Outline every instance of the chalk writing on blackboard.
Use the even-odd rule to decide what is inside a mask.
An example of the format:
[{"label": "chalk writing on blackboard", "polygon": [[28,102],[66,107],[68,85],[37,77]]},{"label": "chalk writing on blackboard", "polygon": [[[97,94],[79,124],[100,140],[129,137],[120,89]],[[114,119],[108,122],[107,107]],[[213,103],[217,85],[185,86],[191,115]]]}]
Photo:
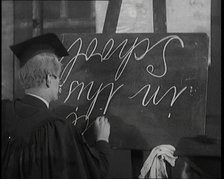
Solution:
[{"label": "chalk writing on blackboard", "polygon": [[154,145],[158,145],[164,142],[175,145],[175,143],[181,136],[200,134],[204,132],[206,108],[206,98],[208,55],[208,38],[206,34],[187,34],[181,33],[177,34],[161,33],[157,34],[153,33],[140,33],[136,34],[62,34],[62,42],[68,50],[70,55],[59,60],[63,64],[60,80],[60,86],[62,89],[58,99],[68,106],[72,107],[66,112],[68,118],[73,120],[74,125],[79,126],[78,121],[84,121],[86,134],[90,133],[88,129],[93,124],[96,117],[102,115],[106,115],[110,121],[112,129],[111,145],[119,148],[138,149],[147,149]]},{"label": "chalk writing on blackboard", "polygon": [[[100,57],[101,62],[111,59],[109,58],[119,49],[120,49],[118,58],[121,62],[116,71],[114,78],[114,82],[106,84],[101,83],[99,87],[91,97],[90,94],[95,81],[91,81],[90,83],[86,84],[82,82],[74,80],[75,81],[70,82],[69,89],[68,93],[64,101],[65,102],[69,99],[72,93],[80,87],[81,87],[77,99],[79,99],[81,94],[83,90],[88,88],[86,99],[92,101],[86,114],[86,119],[88,119],[93,109],[98,97],[102,91],[106,88],[110,88],[108,99],[104,108],[103,114],[106,113],[111,100],[118,90],[122,88],[126,84],[121,84],[116,89],[114,83],[118,81],[125,69],[129,61],[132,54],[134,53],[134,59],[137,61],[143,60],[146,55],[155,47],[162,42],[166,41],[163,47],[162,51],[163,67],[164,69],[162,74],[158,74],[154,73],[154,66],[150,63],[150,59],[148,59],[148,64],[145,70],[148,74],[157,78],[161,78],[166,75],[167,71],[166,54],[166,49],[170,42],[174,40],[178,40],[182,48],[184,48],[184,43],[182,39],[176,35],[171,35],[163,38],[154,44],[151,44],[149,38],[145,38],[139,41],[137,37],[130,48],[124,53],[125,46],[129,43],[127,38],[115,47],[114,46],[114,39],[112,38],[108,40],[103,48],[102,52],[98,52],[96,51],[98,44],[97,38],[92,39],[92,40],[86,49],[82,49],[83,42],[81,38],[79,38],[72,43],[68,49],[69,52],[74,46],[78,44],[78,50],[76,54],[70,60],[67,64],[62,72],[61,78],[65,77],[61,84],[61,88],[66,82],[76,62],[80,56],[84,56],[85,60],[88,61],[91,57],[96,56]],[[141,89],[131,96],[129,96],[129,99],[132,99],[140,93],[147,89],[142,100],[142,106],[147,106],[151,100],[153,105],[158,105],[166,95],[168,92],[173,93],[173,97],[170,103],[171,107],[178,98],[187,88],[185,85],[178,93],[176,86],[172,86],[167,90],[163,96],[158,99],[157,98],[158,93],[160,89],[159,85],[156,90],[152,96],[148,97],[151,86],[150,84],[147,84],[141,88]],[[145,43],[146,43],[146,47],[144,52],[138,56],[134,51],[135,49]],[[65,74],[66,69],[69,68],[69,71]],[[75,119],[78,119],[77,115]],[[64,59],[62,57],[61,61]],[[170,112],[169,115],[170,118]]]}]

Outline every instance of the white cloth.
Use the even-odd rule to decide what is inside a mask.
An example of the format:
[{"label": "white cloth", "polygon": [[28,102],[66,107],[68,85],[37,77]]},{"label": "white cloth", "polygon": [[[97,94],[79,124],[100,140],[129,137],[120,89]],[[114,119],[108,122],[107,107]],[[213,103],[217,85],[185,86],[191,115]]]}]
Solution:
[{"label": "white cloth", "polygon": [[166,169],[166,165],[164,160],[166,160],[173,168],[175,165],[175,160],[179,157],[173,156],[175,149],[172,145],[160,145],[154,148],[153,149],[144,163],[140,173],[139,178],[147,178],[151,179],[160,178],[168,178],[167,172]]}]

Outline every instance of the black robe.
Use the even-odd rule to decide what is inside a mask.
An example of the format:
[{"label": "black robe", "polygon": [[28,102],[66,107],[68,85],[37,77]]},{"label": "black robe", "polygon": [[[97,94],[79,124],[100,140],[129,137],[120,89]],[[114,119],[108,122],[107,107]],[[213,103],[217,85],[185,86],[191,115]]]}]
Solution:
[{"label": "black robe", "polygon": [[14,101],[4,100],[2,102],[2,135],[1,160],[2,178],[7,179],[65,179],[102,178],[108,173],[110,157],[110,148],[108,143],[104,141],[97,141],[95,148],[90,148],[83,137],[74,127],[71,123],[51,112],[42,101],[37,98],[27,95],[23,99]]}]

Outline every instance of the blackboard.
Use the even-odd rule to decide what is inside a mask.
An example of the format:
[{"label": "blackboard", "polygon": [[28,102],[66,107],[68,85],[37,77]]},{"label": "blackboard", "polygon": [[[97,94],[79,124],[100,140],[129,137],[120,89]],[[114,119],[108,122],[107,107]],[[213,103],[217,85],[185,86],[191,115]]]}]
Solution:
[{"label": "blackboard", "polygon": [[148,33],[116,34],[62,34],[60,38],[67,49],[68,49],[70,56],[59,59],[63,65],[61,76],[61,85],[62,91],[59,96],[59,100],[75,109],[72,114],[75,121],[83,120],[87,122],[87,128],[92,124],[96,116],[104,114],[108,117],[111,125],[111,133],[110,140],[111,144],[114,148],[129,149],[150,149],[156,145],[165,144],[171,144],[175,146],[178,140],[184,136],[191,136],[205,133],[206,95],[208,68],[208,38],[206,34],[202,33],[179,33],[175,34],[167,33]]}]

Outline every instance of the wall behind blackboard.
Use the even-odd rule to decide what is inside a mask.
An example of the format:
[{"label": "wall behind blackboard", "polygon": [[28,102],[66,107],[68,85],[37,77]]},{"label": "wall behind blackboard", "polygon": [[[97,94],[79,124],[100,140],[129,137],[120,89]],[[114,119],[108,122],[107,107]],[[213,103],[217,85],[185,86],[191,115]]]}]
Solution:
[{"label": "wall behind blackboard", "polygon": [[208,56],[208,38],[206,34],[160,34],[151,33],[147,34],[62,34],[61,39],[71,55],[61,59],[63,70],[61,76],[61,82],[62,92],[58,98],[65,103],[73,107],[73,112],[74,121],[82,120],[87,122],[88,128],[94,120],[96,116],[105,114],[109,118],[111,125],[111,143],[113,147],[127,149],[149,149],[157,145],[167,143],[175,145],[179,137],[205,133],[206,94],[207,80]]}]

